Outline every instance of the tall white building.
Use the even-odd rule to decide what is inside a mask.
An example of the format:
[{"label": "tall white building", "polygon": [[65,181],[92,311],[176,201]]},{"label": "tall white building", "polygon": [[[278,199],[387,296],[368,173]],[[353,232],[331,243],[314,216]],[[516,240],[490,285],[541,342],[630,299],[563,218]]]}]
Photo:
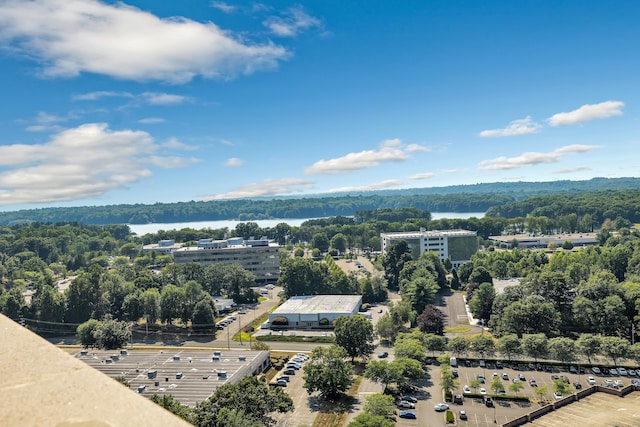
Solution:
[{"label": "tall white building", "polygon": [[422,253],[429,252],[435,252],[441,261],[443,261],[448,258],[454,267],[458,267],[462,264],[469,261],[472,255],[476,253],[478,248],[477,232],[459,229],[453,230],[435,230],[427,231],[423,229],[419,231],[405,232],[381,233],[382,247],[383,255],[387,249],[394,241],[402,240],[406,241],[414,259],[417,259]]},{"label": "tall white building", "polygon": [[258,282],[275,282],[279,277],[280,272],[279,245],[272,243],[265,239],[244,241],[241,237],[227,240],[219,240],[203,239],[199,241],[198,246],[184,247],[173,251],[174,263],[180,263],[197,262],[204,265],[209,265],[214,263],[239,264],[244,268],[254,274]]}]

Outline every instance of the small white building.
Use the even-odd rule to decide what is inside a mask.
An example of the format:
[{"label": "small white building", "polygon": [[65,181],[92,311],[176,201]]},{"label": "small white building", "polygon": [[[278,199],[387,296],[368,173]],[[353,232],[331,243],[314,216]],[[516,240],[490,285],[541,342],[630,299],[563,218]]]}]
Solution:
[{"label": "small white building", "polygon": [[331,324],[336,319],[342,316],[348,316],[357,314],[362,303],[362,295],[315,295],[313,296],[296,296],[292,297],[275,310],[269,314],[269,325],[274,318],[280,317],[288,320],[287,328],[311,328],[320,326],[320,320],[325,319]]}]

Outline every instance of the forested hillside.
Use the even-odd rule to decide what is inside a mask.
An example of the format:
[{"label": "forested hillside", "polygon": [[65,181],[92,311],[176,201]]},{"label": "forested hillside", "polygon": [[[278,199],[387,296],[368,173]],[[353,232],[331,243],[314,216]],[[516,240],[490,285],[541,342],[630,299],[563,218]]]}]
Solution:
[{"label": "forested hillside", "polygon": [[[492,215],[509,217],[522,216],[522,212],[529,212],[536,206],[533,202],[520,205],[518,201],[537,196],[548,196],[560,194],[569,195],[588,191],[592,192],[612,190],[635,190],[640,188],[640,178],[619,178],[615,179],[596,178],[586,181],[521,182],[480,184],[398,190],[389,190],[354,194],[306,196],[302,198],[286,197],[287,198],[227,200],[200,202],[195,201],[172,203],[70,207],[33,209],[10,212],[0,212],[0,226],[33,221],[46,223],[67,222],[78,222],[88,224],[163,223],[234,219],[243,221],[276,218],[286,219],[337,216],[353,216],[356,212],[381,208],[393,208],[410,207],[437,212],[484,212],[493,207]],[[504,205],[509,207],[505,210],[496,210]],[[544,203],[544,197],[534,203]]]}]

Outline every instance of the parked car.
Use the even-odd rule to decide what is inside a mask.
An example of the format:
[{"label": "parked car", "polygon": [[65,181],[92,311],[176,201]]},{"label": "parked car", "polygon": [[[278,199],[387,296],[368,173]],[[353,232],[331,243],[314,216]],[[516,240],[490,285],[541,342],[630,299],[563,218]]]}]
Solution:
[{"label": "parked car", "polygon": [[563,395],[559,393],[555,392],[553,394],[555,399],[558,400],[562,399],[563,397]]},{"label": "parked car", "polygon": [[576,382],[573,383],[573,385],[576,390],[580,390],[582,388],[582,384],[581,383],[576,381]]},{"label": "parked car", "polygon": [[455,395],[453,399],[453,403],[462,405],[463,403],[463,399],[462,395]]},{"label": "parked car", "polygon": [[539,386],[538,385],[535,379],[533,378],[532,377],[529,381],[530,386],[535,387]]},{"label": "parked car", "polygon": [[614,384],[619,387],[623,387],[624,385],[622,381],[622,380],[617,379],[619,380],[615,380]]},{"label": "parked car", "polygon": [[492,397],[484,396],[483,401],[485,405],[485,406],[489,407],[493,407],[493,402],[491,398]]},{"label": "parked car", "polygon": [[615,368],[611,368],[609,373],[613,376],[617,376],[618,374],[618,370]]},{"label": "parked car", "polygon": [[564,375],[560,376],[560,379],[567,384],[570,384],[570,381],[568,377]]},{"label": "parked car", "polygon": [[415,413],[411,411],[400,411],[398,415],[400,418],[411,419],[415,419],[417,418]]},{"label": "parked car", "polygon": [[631,379],[631,383],[635,386],[640,386],[640,380],[633,378],[635,379]]},{"label": "parked car", "polygon": [[275,385],[283,387],[287,387],[288,383],[287,381],[283,380],[277,380],[275,384]]},{"label": "parked car", "polygon": [[505,380],[509,380],[509,377],[507,373],[506,372],[502,374],[502,379]]},{"label": "parked car", "polygon": [[467,411],[461,410],[459,414],[459,418],[462,420],[467,420],[468,418],[466,412]]},{"label": "parked car", "polygon": [[417,403],[418,401],[418,399],[412,396],[408,396],[402,396],[401,399],[402,400],[413,403]]},{"label": "parked car", "polygon": [[518,378],[519,378],[520,381],[525,381],[526,379],[525,375],[523,374],[519,374]]},{"label": "parked car", "polygon": [[480,394],[485,395],[487,393],[485,388],[480,388]]},{"label": "parked car", "polygon": [[240,310],[239,309],[238,314],[243,315],[241,314],[245,314],[247,313],[246,310]]},{"label": "parked car", "polygon": [[551,376],[552,381],[558,380],[559,378],[559,376],[554,374],[552,375]]},{"label": "parked car", "polygon": [[378,358],[387,358],[388,356],[388,352],[384,351],[378,354]]},{"label": "parked car", "polygon": [[569,372],[573,374],[577,374],[577,370],[575,366],[571,365],[569,368]]},{"label": "parked car", "polygon": [[288,375],[294,375],[296,374],[296,370],[292,368],[290,368],[283,371],[283,374]]},{"label": "parked car", "polygon": [[610,372],[609,368],[604,367],[602,368],[601,369],[602,373],[609,376]]},{"label": "parked car", "polygon": [[496,361],[495,365],[497,369],[503,369],[503,366],[501,362],[500,361]]},{"label": "parked car", "polygon": [[414,403],[403,400],[398,403],[398,407],[402,408],[413,409],[415,408],[415,404]]},{"label": "parked car", "polygon": [[463,388],[463,393],[471,393],[471,390],[468,385],[465,385]]},{"label": "parked car", "polygon": [[596,381],[594,377],[590,376],[587,378],[587,382],[591,385],[596,385]]},{"label": "parked car", "polygon": [[449,405],[448,405],[444,403],[439,403],[434,406],[435,411],[439,412],[443,412],[449,409]]},{"label": "parked car", "polygon": [[636,376],[637,374],[636,370],[632,369],[628,370],[628,375],[631,376]]},{"label": "parked car", "polygon": [[627,376],[628,374],[627,370],[625,368],[621,367],[622,368],[618,368],[618,371],[619,375],[623,376]]},{"label": "parked car", "polygon": [[454,369],[451,371],[454,378],[458,378],[459,376],[459,374],[457,370],[455,369]]},{"label": "parked car", "polygon": [[479,374],[478,373],[477,378],[479,382],[484,384],[485,383],[485,379],[483,374]]}]

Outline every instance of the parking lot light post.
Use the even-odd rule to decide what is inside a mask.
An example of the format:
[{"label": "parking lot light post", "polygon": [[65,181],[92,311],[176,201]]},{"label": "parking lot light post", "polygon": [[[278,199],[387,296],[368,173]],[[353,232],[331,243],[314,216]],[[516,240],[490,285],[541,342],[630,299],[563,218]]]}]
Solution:
[{"label": "parking lot light post", "polygon": [[496,406],[494,403],[493,407],[494,417],[494,423],[497,424],[496,410]]}]

